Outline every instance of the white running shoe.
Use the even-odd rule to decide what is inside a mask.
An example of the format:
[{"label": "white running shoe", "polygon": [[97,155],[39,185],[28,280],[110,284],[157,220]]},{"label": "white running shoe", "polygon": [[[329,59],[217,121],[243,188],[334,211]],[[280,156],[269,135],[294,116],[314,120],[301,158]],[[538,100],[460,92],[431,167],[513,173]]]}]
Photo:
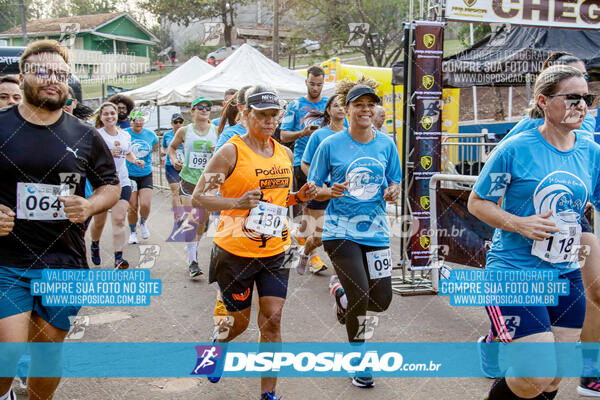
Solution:
[{"label": "white running shoe", "polygon": [[298,258],[295,264],[295,268],[298,274],[303,276],[305,272],[307,267],[308,267],[310,256],[305,254],[304,251],[304,247],[300,247],[298,250]]},{"label": "white running shoe", "polygon": [[136,232],[132,232],[130,235],[128,242],[130,244],[137,244],[138,242],[137,234]]},{"label": "white running shoe", "polygon": [[140,224],[141,235],[142,239],[149,239],[150,235],[150,233],[148,229],[147,228],[146,223],[142,224]]}]

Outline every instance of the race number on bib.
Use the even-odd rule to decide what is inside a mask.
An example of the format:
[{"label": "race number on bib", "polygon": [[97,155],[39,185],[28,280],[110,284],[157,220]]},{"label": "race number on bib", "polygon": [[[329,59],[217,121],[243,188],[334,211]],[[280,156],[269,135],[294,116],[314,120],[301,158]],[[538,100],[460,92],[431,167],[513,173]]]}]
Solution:
[{"label": "race number on bib", "polygon": [[57,198],[71,195],[69,184],[56,185],[33,183],[27,183],[19,182],[17,185],[17,219],[40,220],[63,220],[68,218],[65,216],[63,204]]},{"label": "race number on bib", "polygon": [[366,253],[367,264],[368,264],[369,275],[371,279],[378,279],[392,276],[391,275],[392,269],[392,262],[391,251],[388,247],[388,249],[373,251]]},{"label": "race number on bib", "polygon": [[541,259],[548,262],[553,263],[574,262],[578,260],[580,239],[582,232],[580,224],[575,219],[568,222],[554,220],[560,231],[554,233],[547,239],[540,241],[534,241],[532,247],[531,254],[536,256]]},{"label": "race number on bib", "polygon": [[211,153],[191,152],[190,153],[188,167],[194,169],[204,169],[206,166],[211,157]]},{"label": "race number on bib", "polygon": [[245,224],[246,228],[250,229],[263,234],[276,237],[282,237],[282,232],[286,224],[286,220],[287,208],[266,202],[260,201],[257,207],[251,209]]}]

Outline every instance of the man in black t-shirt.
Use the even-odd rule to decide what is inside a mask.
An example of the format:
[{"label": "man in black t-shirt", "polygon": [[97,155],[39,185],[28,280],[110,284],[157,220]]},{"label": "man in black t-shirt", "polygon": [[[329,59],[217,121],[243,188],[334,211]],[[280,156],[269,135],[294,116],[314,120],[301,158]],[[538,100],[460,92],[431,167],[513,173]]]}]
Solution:
[{"label": "man in black t-shirt", "polygon": [[[69,329],[69,318],[76,315],[80,306],[52,307],[42,305],[41,297],[30,295],[31,280],[42,278],[42,270],[49,268],[88,269],[84,245],[85,222],[88,217],[106,211],[118,201],[120,188],[112,156],[105,143],[95,129],[61,110],[68,96],[67,80],[70,74],[67,50],[59,46],[56,41],[37,41],[29,44],[21,58],[19,82],[24,93],[22,104],[0,110],[0,171],[4,172],[0,185],[0,342],[62,342]],[[51,398],[61,378],[31,378],[27,380],[30,398]],[[58,363],[60,355],[44,353],[31,348],[31,366],[33,371],[39,363],[46,365],[53,360]],[[13,378],[0,378],[0,398],[14,399],[9,389]],[[17,365],[19,351],[0,353],[1,365]],[[84,185],[86,177],[95,189],[94,193],[89,199],[84,199]]]}]

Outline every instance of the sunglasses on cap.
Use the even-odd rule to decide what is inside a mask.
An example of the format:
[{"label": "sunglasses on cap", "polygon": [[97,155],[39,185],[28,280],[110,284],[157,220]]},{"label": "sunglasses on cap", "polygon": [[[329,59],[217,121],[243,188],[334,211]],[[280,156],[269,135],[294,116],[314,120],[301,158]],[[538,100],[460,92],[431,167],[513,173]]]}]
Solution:
[{"label": "sunglasses on cap", "polygon": [[205,110],[207,111],[211,111],[211,106],[206,105],[201,105],[201,104],[194,106],[194,108],[199,111]]},{"label": "sunglasses on cap", "polygon": [[574,107],[579,105],[581,100],[583,99],[586,105],[589,107],[594,103],[596,96],[593,94],[586,94],[582,95],[578,94],[553,94],[546,97],[551,98],[561,96],[565,96],[565,104],[569,107]]},{"label": "sunglasses on cap", "polygon": [[73,99],[70,98],[66,100],[65,105],[66,106],[71,106],[73,103]]}]

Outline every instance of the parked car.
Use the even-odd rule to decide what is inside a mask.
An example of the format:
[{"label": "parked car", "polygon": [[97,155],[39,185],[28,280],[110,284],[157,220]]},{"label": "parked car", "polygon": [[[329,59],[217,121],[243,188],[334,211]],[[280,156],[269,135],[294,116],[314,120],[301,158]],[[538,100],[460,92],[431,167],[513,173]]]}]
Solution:
[{"label": "parked car", "polygon": [[305,39],[302,44],[298,45],[298,50],[302,50],[307,52],[316,51],[320,49],[320,43],[317,41],[309,39]]},{"label": "parked car", "polygon": [[235,45],[230,48],[222,47],[212,52],[207,55],[206,62],[214,66],[218,65],[223,61],[240,46]]}]

